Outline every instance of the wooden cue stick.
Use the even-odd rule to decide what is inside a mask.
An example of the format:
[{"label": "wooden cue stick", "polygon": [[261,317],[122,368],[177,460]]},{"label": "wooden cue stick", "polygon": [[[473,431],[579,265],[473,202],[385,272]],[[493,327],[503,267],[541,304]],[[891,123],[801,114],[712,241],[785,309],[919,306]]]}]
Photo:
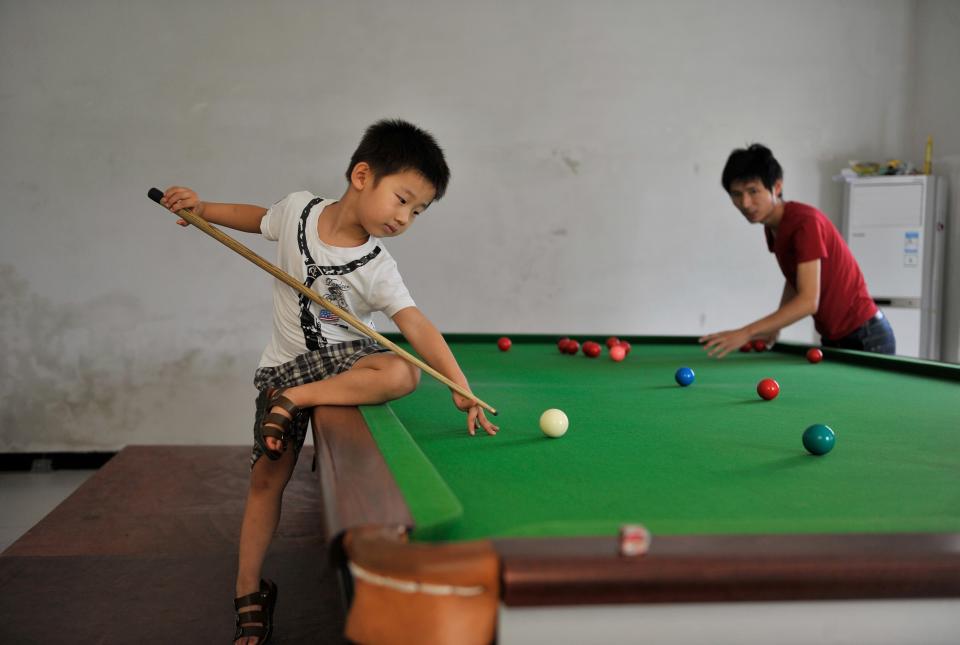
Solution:
[{"label": "wooden cue stick", "polygon": [[[344,310],[305,286],[286,272],[260,256],[244,245],[212,225],[189,209],[180,209],[176,214],[197,228],[215,239],[289,286],[323,307],[331,311],[366,336],[391,350],[403,359],[416,366],[459,394],[474,401],[493,415],[498,415],[497,410],[419,359],[407,352],[375,330],[366,325],[349,312]],[[148,191],[149,198],[162,206],[161,199],[164,193],[155,187]]]}]

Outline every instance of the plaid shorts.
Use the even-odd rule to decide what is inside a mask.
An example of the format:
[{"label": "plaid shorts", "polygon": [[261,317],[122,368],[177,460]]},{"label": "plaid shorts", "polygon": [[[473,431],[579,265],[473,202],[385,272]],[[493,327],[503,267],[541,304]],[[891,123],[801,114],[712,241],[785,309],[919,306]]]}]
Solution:
[{"label": "plaid shorts", "polygon": [[[256,424],[269,410],[265,409],[268,404],[267,392],[271,389],[292,387],[321,380],[345,372],[355,365],[360,358],[389,350],[369,339],[363,339],[329,345],[317,350],[303,354],[288,362],[277,366],[258,368],[255,373],[254,384],[259,391],[256,401],[256,413],[254,431],[256,433]],[[310,416],[310,409],[303,409],[298,411],[288,427],[287,440],[288,446],[292,446],[297,458],[304,443]],[[254,441],[250,464],[251,469],[264,452]]]}]

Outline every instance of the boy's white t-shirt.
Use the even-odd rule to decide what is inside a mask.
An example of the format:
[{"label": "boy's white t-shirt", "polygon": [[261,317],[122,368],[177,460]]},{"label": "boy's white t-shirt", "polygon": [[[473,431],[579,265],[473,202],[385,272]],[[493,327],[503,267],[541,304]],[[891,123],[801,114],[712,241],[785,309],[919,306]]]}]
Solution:
[{"label": "boy's white t-shirt", "polygon": [[[379,310],[389,317],[406,308],[415,305],[399,273],[396,263],[379,238],[371,236],[367,242],[357,247],[334,247],[321,242],[318,233],[318,219],[324,208],[337,200],[324,200],[305,191],[290,194],[269,208],[261,222],[261,232],[266,239],[278,242],[278,266],[331,302],[348,311],[372,328],[372,313]],[[284,283],[275,280],[273,293],[274,307],[272,338],[261,356],[259,367],[272,367],[289,361],[304,353],[331,344],[367,338],[329,311],[321,307]]]}]

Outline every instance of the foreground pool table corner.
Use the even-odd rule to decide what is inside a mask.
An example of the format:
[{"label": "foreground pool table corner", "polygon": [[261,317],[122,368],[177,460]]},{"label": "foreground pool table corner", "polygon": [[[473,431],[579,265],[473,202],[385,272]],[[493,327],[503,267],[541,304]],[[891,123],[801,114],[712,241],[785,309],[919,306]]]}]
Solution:
[{"label": "foreground pool table corner", "polygon": [[439,544],[412,544],[406,539],[413,526],[412,515],[358,407],[324,406],[314,409],[312,420],[324,514],[324,529],[333,562],[340,574],[349,608],[345,626],[345,636],[356,643],[489,643],[495,640],[497,609],[500,598],[500,561],[489,540]]},{"label": "foreground pool table corner", "polygon": [[347,570],[352,580],[352,595],[345,626],[345,636],[354,643],[453,643],[467,645],[486,645],[496,640],[497,609],[500,601],[498,557],[488,540],[438,544],[410,543],[405,540],[406,527],[362,527],[348,531],[342,538]]},{"label": "foreground pool table corner", "polygon": [[[414,513],[386,462],[363,414],[354,407],[317,407],[313,423],[325,517],[325,532],[350,584],[347,554],[359,556],[354,565],[390,580],[406,580],[463,587],[480,586],[489,592],[494,590],[505,605],[514,607],[631,603],[676,603],[741,601],[939,598],[960,598],[960,533],[949,531],[886,533],[720,534],[664,535],[655,533],[650,553],[639,557],[620,556],[616,536],[485,539],[439,544],[407,543],[398,536],[415,528]],[[958,381],[960,372],[956,367],[828,351],[826,360],[859,362],[867,367]],[[389,591],[389,603],[411,603],[413,594],[377,585],[363,588],[363,600],[348,619],[354,630],[380,629],[366,621],[396,621],[367,600]],[[429,599],[431,610],[405,612],[404,617],[421,616],[434,623],[432,629],[448,629],[459,620],[475,621],[461,599],[443,601],[440,594]],[[482,601],[473,604],[478,614],[487,613],[486,625],[496,624],[496,608]],[[493,557],[497,579],[484,578],[482,564]],[[465,342],[490,342],[495,351],[495,337],[471,337]],[[780,350],[801,355],[806,347],[784,345]],[[438,610],[437,601],[453,609],[453,618]],[[463,570],[451,566],[459,557],[467,564]],[[668,339],[683,345],[692,339]],[[376,553],[389,554],[389,558],[369,556]],[[540,341],[553,344],[552,337]]]}]

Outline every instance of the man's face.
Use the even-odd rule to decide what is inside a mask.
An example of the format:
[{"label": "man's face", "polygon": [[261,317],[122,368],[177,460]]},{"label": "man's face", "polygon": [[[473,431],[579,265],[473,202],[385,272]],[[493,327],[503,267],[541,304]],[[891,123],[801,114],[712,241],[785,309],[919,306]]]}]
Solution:
[{"label": "man's face", "polygon": [[730,184],[729,194],[734,205],[750,223],[761,224],[767,221],[773,213],[780,193],[782,189],[782,180],[778,180],[774,185],[772,191],[766,188],[759,178],[741,181],[735,181]]}]

